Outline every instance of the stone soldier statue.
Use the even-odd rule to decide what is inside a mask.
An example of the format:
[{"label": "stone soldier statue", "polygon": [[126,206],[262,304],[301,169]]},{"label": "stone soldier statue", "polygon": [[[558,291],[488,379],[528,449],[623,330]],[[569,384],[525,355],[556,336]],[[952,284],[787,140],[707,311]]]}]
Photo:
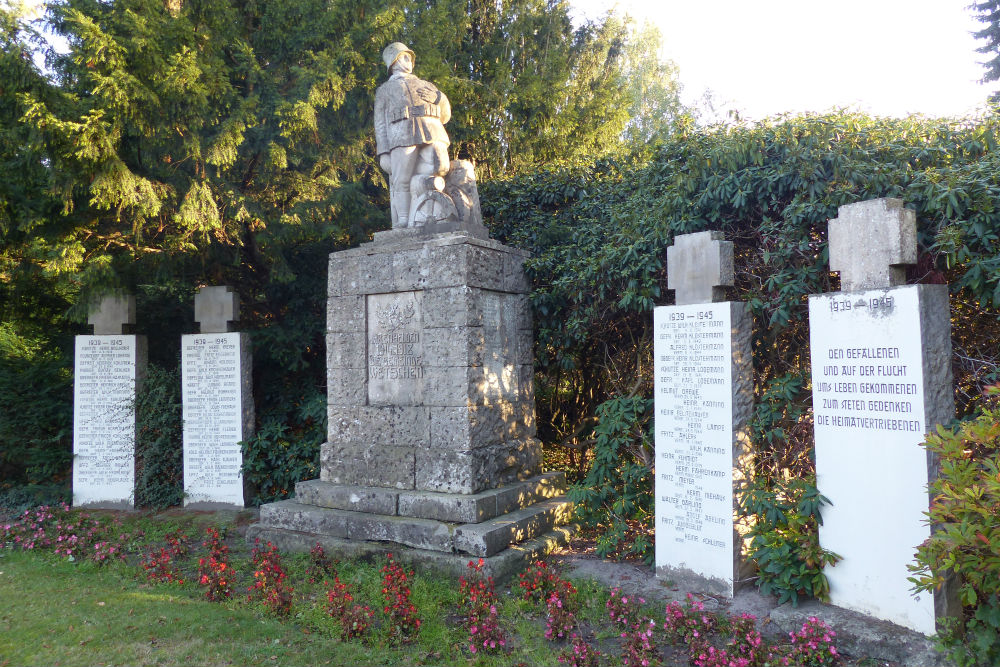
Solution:
[{"label": "stone soldier statue", "polygon": [[392,228],[411,227],[418,223],[417,208],[428,193],[441,192],[445,186],[444,176],[448,174],[450,163],[447,151],[450,142],[444,126],[451,118],[451,108],[448,98],[431,83],[412,75],[415,53],[403,44],[396,41],[385,48],[381,57],[392,74],[376,91],[375,112],[376,144],[380,167],[389,174]]}]

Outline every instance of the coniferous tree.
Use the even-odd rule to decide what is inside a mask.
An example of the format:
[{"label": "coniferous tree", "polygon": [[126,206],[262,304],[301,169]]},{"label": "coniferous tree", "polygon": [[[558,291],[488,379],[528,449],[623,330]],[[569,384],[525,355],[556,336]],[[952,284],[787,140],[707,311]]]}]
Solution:
[{"label": "coniferous tree", "polygon": [[[970,5],[969,9],[973,10],[978,21],[985,24],[984,28],[974,33],[975,37],[980,40],[985,40],[985,44],[976,49],[980,53],[986,54],[991,57],[982,64],[985,70],[982,83],[1000,81],[1000,0],[980,0]],[[994,93],[991,97],[991,102],[997,102],[1000,98],[1000,93]]]}]

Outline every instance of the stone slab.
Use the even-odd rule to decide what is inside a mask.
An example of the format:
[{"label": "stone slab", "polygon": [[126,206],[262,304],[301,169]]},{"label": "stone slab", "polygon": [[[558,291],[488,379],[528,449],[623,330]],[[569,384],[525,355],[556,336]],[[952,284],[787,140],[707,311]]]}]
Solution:
[{"label": "stone slab", "polygon": [[556,526],[570,522],[574,506],[563,496],[541,502],[524,509],[514,511],[497,518],[478,523],[459,526],[454,530],[454,547],[456,551],[479,557],[485,557],[494,555],[511,545],[547,532]]},{"label": "stone slab", "polygon": [[348,515],[326,509],[300,503],[293,500],[283,500],[262,505],[260,509],[260,524],[279,529],[298,531],[303,531],[335,537],[348,538]]},{"label": "stone slab", "polygon": [[261,506],[260,522],[261,526],[319,534],[359,541],[389,542],[417,548],[450,553],[453,549],[452,545],[451,526],[443,522],[415,518],[391,516],[318,507],[300,503],[294,500],[285,500]]},{"label": "stone slab", "polygon": [[[469,556],[374,542],[359,542],[320,534],[266,527],[258,523],[248,527],[247,538],[251,544],[254,540],[269,541],[283,551],[306,553],[319,543],[329,555],[339,558],[373,559],[391,552],[396,560],[420,569],[435,571],[453,578],[468,574]],[[509,548],[493,556],[484,558],[483,573],[488,576],[492,576],[497,584],[503,583],[535,562],[568,543],[577,526],[561,526],[535,538]]]},{"label": "stone slab", "polygon": [[250,337],[245,333],[214,333],[182,336],[183,467],[184,474],[185,506],[195,503],[229,504],[241,507],[245,505],[241,442],[252,437],[254,425],[254,405],[252,395],[252,370]]},{"label": "stone slab", "polygon": [[566,489],[565,472],[549,472],[524,481],[470,495],[401,490],[377,487],[344,486],[318,480],[312,480],[296,483],[295,500],[302,504],[342,510],[428,519],[453,523],[477,523],[562,495]]},{"label": "stone slab", "polygon": [[751,317],[745,303],[727,302],[662,307],[654,309],[654,393],[656,465],[655,493],[656,533],[656,565],[657,575],[732,598],[742,576],[741,541],[736,531],[734,487],[739,481],[739,459],[749,448],[747,427],[752,411]]},{"label": "stone slab", "polygon": [[399,490],[375,487],[343,486],[315,479],[296,483],[295,488],[295,500],[299,503],[321,507],[387,515],[397,515],[398,498],[400,494]]},{"label": "stone slab", "polygon": [[926,432],[954,416],[948,291],[945,285],[912,285],[893,288],[809,296],[809,307],[814,421],[818,488],[833,504],[824,508],[819,534],[821,545],[844,558],[827,571],[831,603],[931,635],[936,631],[935,618],[947,612],[953,602],[946,593],[913,595],[907,566],[914,562],[915,548],[931,534],[924,516],[929,504],[927,485],[936,472],[935,462],[920,445]]},{"label": "stone slab", "polygon": [[145,337],[133,335],[76,336],[74,368],[73,483],[73,504],[103,507],[130,508],[134,505],[136,427],[134,404],[137,390],[145,375],[147,348]]},{"label": "stone slab", "polygon": [[447,494],[427,492],[399,492],[398,515],[428,518],[457,523],[478,523],[563,494],[566,485],[564,472],[549,472],[522,482],[517,482],[501,488],[492,489],[475,494]]}]

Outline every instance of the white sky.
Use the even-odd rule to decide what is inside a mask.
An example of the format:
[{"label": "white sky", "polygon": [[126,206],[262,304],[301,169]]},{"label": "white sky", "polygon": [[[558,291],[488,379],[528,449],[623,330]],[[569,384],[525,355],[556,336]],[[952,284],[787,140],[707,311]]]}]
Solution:
[{"label": "white sky", "polygon": [[1000,83],[980,85],[985,57],[974,50],[979,44],[970,33],[981,26],[966,7],[971,0],[670,0],[570,0],[577,14],[595,19],[614,6],[641,22],[644,18],[656,24],[663,36],[662,56],[677,63],[685,102],[693,103],[710,89],[716,104],[754,119],[784,112],[822,111],[844,107],[895,117],[917,112],[931,116],[963,115],[979,107]]}]

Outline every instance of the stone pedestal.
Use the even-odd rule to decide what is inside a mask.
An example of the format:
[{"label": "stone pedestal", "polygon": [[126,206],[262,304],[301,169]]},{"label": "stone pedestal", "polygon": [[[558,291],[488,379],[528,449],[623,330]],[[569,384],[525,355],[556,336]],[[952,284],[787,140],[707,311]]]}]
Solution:
[{"label": "stone pedestal", "polygon": [[145,374],[147,352],[145,336],[124,335],[77,335],[75,343],[74,384],[74,417],[73,504],[115,508],[132,508],[134,504],[136,421],[134,409],[137,389]]},{"label": "stone pedestal", "polygon": [[254,421],[249,335],[243,333],[207,333],[182,336],[183,457],[185,506],[202,507],[220,505],[245,507],[241,443],[252,436]]},{"label": "stone pedestal", "polygon": [[654,390],[656,463],[655,494],[657,575],[669,579],[686,588],[732,597],[742,574],[741,542],[734,525],[734,484],[738,482],[739,459],[748,449],[748,424],[753,402],[750,338],[752,321],[745,303],[725,302],[663,307],[654,309]]},{"label": "stone pedestal", "polygon": [[954,416],[948,289],[943,285],[912,285],[908,286],[809,296],[809,312],[818,489],[833,503],[822,510],[820,545],[844,557],[836,566],[826,569],[832,603],[932,635],[937,617],[948,613],[948,595],[914,594],[908,578],[916,547],[931,535],[924,513],[928,510],[928,484],[937,475],[933,457],[920,445],[926,432]]},{"label": "stone pedestal", "polygon": [[321,456],[321,479],[297,484],[295,500],[262,507],[261,520],[249,532],[287,546],[311,547],[317,540],[335,549],[357,552],[392,549],[460,572],[471,557],[483,557],[494,574],[502,577],[566,535],[555,527],[569,519],[570,505],[562,496],[564,481],[562,474],[540,475],[541,445],[535,437],[531,317],[521,251],[462,232],[432,234],[419,228],[380,232],[373,243],[330,255],[327,347],[329,428]]},{"label": "stone pedestal", "polygon": [[668,288],[675,291],[676,305],[654,309],[655,507],[656,573],[689,590],[701,590],[732,597],[743,576],[742,541],[736,531],[734,489],[740,473],[739,459],[748,451],[748,425],[753,402],[751,343],[752,319],[746,304],[725,301],[725,287],[734,285],[733,243],[724,240],[722,232],[708,231],[677,236],[667,253]]}]

